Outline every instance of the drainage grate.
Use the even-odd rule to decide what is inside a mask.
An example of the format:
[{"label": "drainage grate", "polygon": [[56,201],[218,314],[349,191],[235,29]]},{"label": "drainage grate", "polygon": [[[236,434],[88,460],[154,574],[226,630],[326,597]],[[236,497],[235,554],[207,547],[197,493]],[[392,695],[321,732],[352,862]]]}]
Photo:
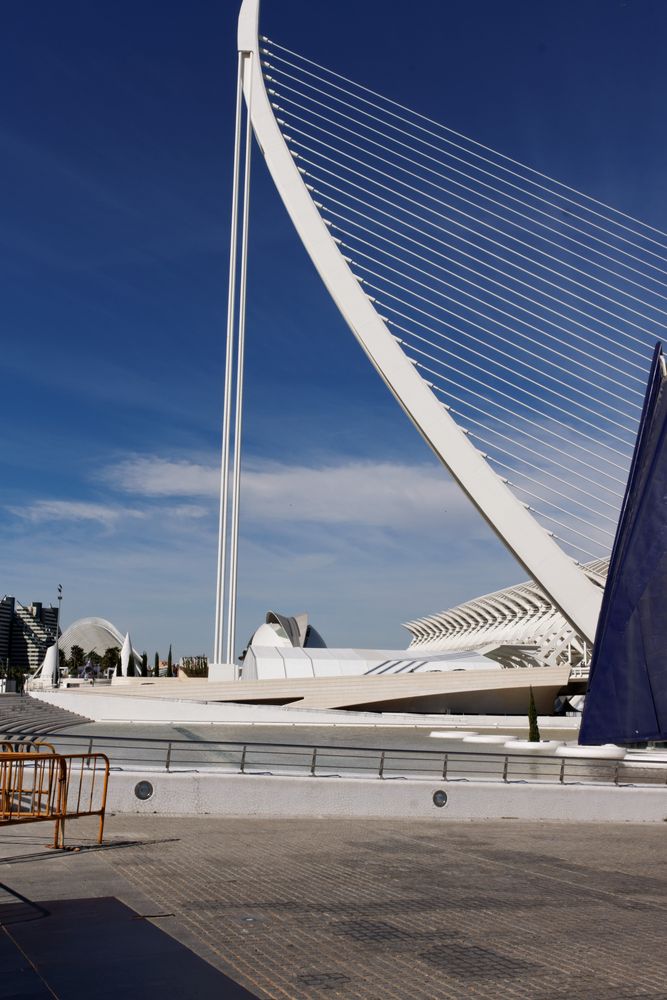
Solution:
[{"label": "drainage grate", "polygon": [[415,935],[384,921],[375,921],[362,919],[338,924],[336,929],[354,941],[363,942],[393,942],[412,939]]},{"label": "drainage grate", "polygon": [[510,957],[488,949],[451,942],[446,943],[422,953],[418,956],[425,961],[454,976],[467,979],[506,978],[516,977],[531,969],[541,968],[531,963]]}]

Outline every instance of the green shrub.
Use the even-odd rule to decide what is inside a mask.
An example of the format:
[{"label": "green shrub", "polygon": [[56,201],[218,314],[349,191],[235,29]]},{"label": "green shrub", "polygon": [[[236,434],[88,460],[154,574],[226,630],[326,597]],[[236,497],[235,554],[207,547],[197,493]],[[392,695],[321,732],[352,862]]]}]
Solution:
[{"label": "green shrub", "polygon": [[528,718],[529,728],[528,740],[531,742],[540,742],[540,734],[537,717],[537,711],[532,687],[531,685],[529,696]]}]

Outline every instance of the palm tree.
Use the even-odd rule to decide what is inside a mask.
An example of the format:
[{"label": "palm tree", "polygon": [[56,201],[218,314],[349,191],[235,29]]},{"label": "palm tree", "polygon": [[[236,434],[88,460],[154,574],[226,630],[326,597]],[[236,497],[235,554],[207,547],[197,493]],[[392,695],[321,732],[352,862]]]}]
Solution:
[{"label": "palm tree", "polygon": [[77,644],[71,645],[70,656],[70,665],[77,669],[83,666],[85,661],[85,656],[83,648]]}]

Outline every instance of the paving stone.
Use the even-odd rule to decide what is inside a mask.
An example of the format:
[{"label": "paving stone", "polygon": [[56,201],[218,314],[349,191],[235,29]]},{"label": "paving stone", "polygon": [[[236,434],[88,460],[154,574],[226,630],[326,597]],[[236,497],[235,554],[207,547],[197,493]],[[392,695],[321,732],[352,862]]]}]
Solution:
[{"label": "paving stone", "polygon": [[[63,899],[75,884],[93,895],[113,895],[141,913],[260,998],[300,1000],[468,1000],[667,1000],[667,959],[663,942],[667,904],[667,858],[664,827],[656,825],[585,825],[511,822],[438,824],[422,821],[244,820],[154,817],[110,817],[107,849],[64,856],[44,851],[42,837],[0,835],[0,858],[14,854],[24,860],[0,866],[0,881],[29,898],[44,899],[44,892],[30,892],[46,882],[52,899],[57,886]],[[80,828],[88,836],[85,820],[69,828],[70,839]]]}]

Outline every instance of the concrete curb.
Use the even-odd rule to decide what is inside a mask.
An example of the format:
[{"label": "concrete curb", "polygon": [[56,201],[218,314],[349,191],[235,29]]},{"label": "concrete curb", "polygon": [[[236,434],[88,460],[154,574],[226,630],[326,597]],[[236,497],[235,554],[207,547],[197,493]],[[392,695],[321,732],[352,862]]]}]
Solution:
[{"label": "concrete curb", "polygon": [[[110,779],[108,811],[127,814],[208,815],[231,817],[295,818],[338,817],[453,820],[514,819],[583,822],[667,822],[667,788],[578,786],[491,782],[442,782],[399,780],[292,777],[257,775],[211,775],[188,772],[180,773],[113,772]],[[148,800],[142,801],[135,796],[135,787],[139,781],[150,781],[154,791]],[[436,791],[446,791],[447,801],[443,807],[435,806],[433,796]]]}]

